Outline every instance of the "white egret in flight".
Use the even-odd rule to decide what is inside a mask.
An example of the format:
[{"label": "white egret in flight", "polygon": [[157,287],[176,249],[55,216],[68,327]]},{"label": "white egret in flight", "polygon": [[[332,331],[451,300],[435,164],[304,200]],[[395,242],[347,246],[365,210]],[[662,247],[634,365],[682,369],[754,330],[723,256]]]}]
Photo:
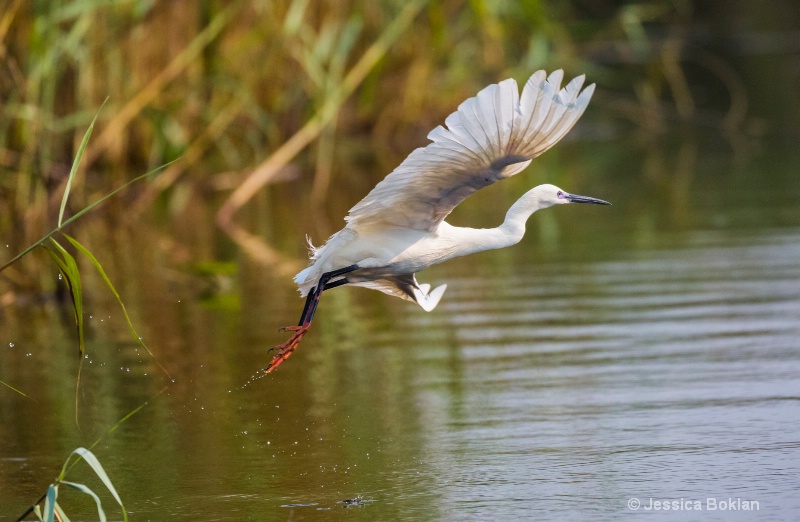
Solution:
[{"label": "white egret in flight", "polygon": [[311,247],[310,265],[294,278],[306,302],[298,326],[285,327],[293,334],[287,341],[273,348],[277,351],[265,372],[270,373],[292,354],[309,328],[323,291],[344,285],[364,286],[417,303],[426,311],[434,310],[445,290],[446,284],[430,291],[430,285],[417,283],[415,273],[430,266],[459,256],[514,245],[524,236],[526,220],[538,210],[559,204],[574,203],[610,204],[603,200],[571,194],[553,185],[539,185],[526,193],[510,207],[502,224],[497,228],[481,229],[455,227],[443,221],[454,208],[475,191],[520,172],[535,158],[557,143],[573,126],[585,110],[594,90],[594,83],[581,91],[584,75],[578,76],[560,90],[563,72],[559,70],[547,76],[545,71],[538,71],[529,78],[520,95],[515,80],[509,79],[489,86],[461,104],[445,121],[446,128],[439,126],[428,135],[431,143],[414,151],[364,198],[349,211],[344,228],[334,234],[319,248]]}]

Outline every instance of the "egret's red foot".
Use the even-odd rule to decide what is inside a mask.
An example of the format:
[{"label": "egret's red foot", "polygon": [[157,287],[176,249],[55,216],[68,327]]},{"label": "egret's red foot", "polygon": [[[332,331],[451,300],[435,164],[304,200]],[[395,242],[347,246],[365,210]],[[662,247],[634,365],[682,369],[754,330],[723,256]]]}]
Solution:
[{"label": "egret's red foot", "polygon": [[298,346],[300,342],[308,330],[310,325],[304,326],[288,326],[280,329],[283,331],[289,331],[294,332],[288,340],[281,344],[277,345],[270,349],[270,351],[274,350],[278,351],[269,364],[264,370],[266,373],[270,373],[276,369],[279,365],[289,357]]}]

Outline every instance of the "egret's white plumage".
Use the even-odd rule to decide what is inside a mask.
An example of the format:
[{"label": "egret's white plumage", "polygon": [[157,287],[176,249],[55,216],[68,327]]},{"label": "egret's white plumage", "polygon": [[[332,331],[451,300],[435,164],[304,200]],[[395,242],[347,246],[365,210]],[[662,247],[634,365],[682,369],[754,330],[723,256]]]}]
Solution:
[{"label": "egret's white plumage", "polygon": [[344,228],[330,237],[322,247],[314,248],[310,243],[311,264],[294,278],[307,302],[298,326],[286,328],[294,332],[290,339],[276,347],[279,351],[265,370],[269,373],[289,357],[309,328],[322,291],[344,284],[358,285],[416,302],[427,312],[437,306],[446,288],[444,284],[431,291],[430,285],[417,283],[415,273],[429,266],[466,254],[513,245],[523,237],[527,220],[534,211],[557,204],[576,202],[608,204],[601,200],[570,194],[552,185],[540,185],[530,190],[510,207],[500,227],[488,229],[454,227],[443,221],[453,208],[475,191],[520,172],[536,157],[558,142],[572,127],[587,107],[594,89],[594,84],[581,91],[585,76],[579,76],[560,89],[563,73],[559,70],[547,77],[544,71],[535,72],[526,83],[520,96],[515,80],[510,79],[488,87],[464,102],[445,121],[446,128],[439,126],[427,136],[433,142],[414,151],[349,212]]},{"label": "egret's white plumage", "polygon": [[477,190],[521,171],[536,157],[558,142],[572,127],[587,107],[594,89],[593,84],[581,91],[585,76],[580,75],[559,91],[563,73],[559,70],[546,77],[545,71],[538,71],[527,81],[520,96],[516,81],[511,79],[487,87],[463,103],[444,121],[447,128],[440,126],[427,135],[433,142],[414,151],[349,212],[344,228],[329,238],[324,246],[311,249],[311,265],[296,275],[295,281],[304,297],[314,288],[323,273],[357,264],[359,269],[342,276],[351,284],[370,288],[416,302],[429,311],[435,307],[444,292],[444,285],[429,293],[429,285],[418,285],[414,273],[424,268],[451,258],[479,251],[507,246],[518,242],[524,232],[524,223],[533,211],[568,199],[557,200],[558,187],[543,185],[527,193],[510,210],[503,225],[495,229],[473,229],[452,227],[443,220],[456,205]]}]

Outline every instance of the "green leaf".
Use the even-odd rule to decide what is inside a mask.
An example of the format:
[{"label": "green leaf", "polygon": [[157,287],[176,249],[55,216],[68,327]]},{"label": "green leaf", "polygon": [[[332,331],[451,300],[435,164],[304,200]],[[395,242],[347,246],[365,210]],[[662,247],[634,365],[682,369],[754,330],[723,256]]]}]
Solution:
[{"label": "green leaf", "polygon": [[[93,130],[94,125],[98,115],[96,113],[83,137],[75,158],[72,164],[70,173],[68,177],[61,203],[58,219],[58,226],[62,227],[63,216],[71,188],[72,182],[77,173],[80,162]],[[98,112],[102,110],[102,104]],[[106,104],[104,100],[103,105]]]},{"label": "green leaf", "polygon": [[61,246],[56,240],[51,237],[48,244],[43,245],[47,250],[57,265],[68,286],[73,303],[73,308],[79,339],[79,349],[81,358],[85,352],[82,290],[80,274],[76,263],[74,257]]},{"label": "green leaf", "polygon": [[127,522],[127,513],[123,504],[117,492],[99,461],[90,450],[80,447],[71,453],[65,462],[58,480],[62,483],[80,491],[93,497],[98,507],[98,514],[101,520],[105,520],[105,516],[99,498],[93,491],[84,485],[62,480],[67,471],[72,468],[71,461],[73,455],[76,455],[84,460],[92,469],[97,475],[109,491],[119,505],[122,511],[124,521]]},{"label": "green leaf", "polygon": [[136,340],[155,361],[166,375],[170,377],[169,373],[166,370],[155,357],[143,341],[136,331],[132,323],[126,308],[119,294],[105,272],[101,264],[91,252],[74,238],[66,234],[62,235],[78,250],[87,257],[97,270],[109,288],[116,298],[122,310],[130,331]]},{"label": "green leaf", "polygon": [[42,515],[42,520],[45,522],[54,522],[54,513],[55,507],[58,491],[58,486],[54,484],[51,484],[48,490],[45,500],[44,507]]},{"label": "green leaf", "polygon": [[117,492],[103,468],[99,461],[92,452],[85,448],[80,447],[72,452],[81,456],[97,475],[109,491],[120,506],[122,510],[124,520],[127,521],[127,514],[123,504]]},{"label": "green leaf", "polygon": [[88,487],[82,484],[75,483],[67,481],[62,481],[61,483],[72,488],[77,490],[93,498],[97,506],[99,520],[102,522],[107,522],[107,520],[99,497]]},{"label": "green leaf", "polygon": [[70,520],[59,504],[56,501],[55,505],[55,509],[56,515],[57,515],[60,522],[71,522]]},{"label": "green leaf", "polygon": [[23,396],[32,400],[35,400],[30,397],[21,391],[15,388],[7,383],[3,381],[0,381],[0,385],[3,385],[7,387],[17,393]]}]

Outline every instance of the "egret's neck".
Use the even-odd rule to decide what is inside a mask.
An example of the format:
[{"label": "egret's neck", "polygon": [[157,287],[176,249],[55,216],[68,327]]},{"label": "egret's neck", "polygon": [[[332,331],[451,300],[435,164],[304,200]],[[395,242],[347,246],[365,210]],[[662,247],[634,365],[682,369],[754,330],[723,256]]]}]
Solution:
[{"label": "egret's neck", "polygon": [[460,256],[482,251],[502,248],[517,244],[525,234],[525,225],[528,218],[537,210],[551,206],[551,203],[542,201],[540,192],[535,188],[526,193],[509,208],[504,221],[499,227],[488,229],[478,229],[456,228],[458,237],[457,245],[454,252],[448,258]]},{"label": "egret's neck", "polygon": [[530,216],[536,211],[550,206],[553,204],[542,201],[541,193],[537,187],[527,192],[512,205],[507,212],[503,224],[497,229],[508,239],[508,243],[501,246],[509,246],[518,243],[522,238],[525,232],[525,225]]}]

